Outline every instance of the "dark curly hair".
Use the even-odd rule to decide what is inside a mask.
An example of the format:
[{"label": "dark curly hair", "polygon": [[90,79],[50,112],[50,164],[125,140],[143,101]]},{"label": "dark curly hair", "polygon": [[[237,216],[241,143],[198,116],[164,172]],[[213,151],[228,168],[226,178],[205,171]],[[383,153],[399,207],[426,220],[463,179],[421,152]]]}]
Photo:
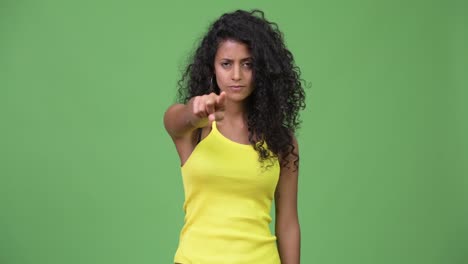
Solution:
[{"label": "dark curly hair", "polygon": [[282,33],[276,24],[267,20],[261,10],[255,9],[250,12],[240,10],[224,14],[209,27],[208,33],[204,36],[189,63],[178,82],[178,98],[181,103],[187,103],[192,97],[212,93],[220,94],[220,90],[216,83],[212,84],[214,69],[214,60],[219,44],[228,39],[238,41],[247,45],[252,56],[252,62],[254,89],[251,95],[247,99],[247,121],[249,132],[248,138],[251,144],[258,153],[261,161],[281,156],[281,165],[288,165],[290,153],[296,157],[294,163],[297,170],[299,156],[294,152],[293,135],[300,124],[299,111],[305,108],[305,94],[300,77],[301,71],[294,63],[293,55],[285,46]]}]

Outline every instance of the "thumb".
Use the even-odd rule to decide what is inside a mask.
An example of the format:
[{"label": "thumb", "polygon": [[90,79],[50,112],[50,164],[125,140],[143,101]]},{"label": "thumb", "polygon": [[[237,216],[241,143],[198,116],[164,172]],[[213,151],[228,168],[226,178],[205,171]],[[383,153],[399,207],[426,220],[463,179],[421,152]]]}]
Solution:
[{"label": "thumb", "polygon": [[218,121],[219,121],[223,120],[224,116],[224,112],[217,112],[210,114],[208,117],[209,122]]}]

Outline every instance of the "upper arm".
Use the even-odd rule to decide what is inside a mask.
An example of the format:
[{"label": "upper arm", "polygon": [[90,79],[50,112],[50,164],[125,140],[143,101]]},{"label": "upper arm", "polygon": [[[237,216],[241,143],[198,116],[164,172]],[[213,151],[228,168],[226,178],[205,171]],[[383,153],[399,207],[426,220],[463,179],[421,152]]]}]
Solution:
[{"label": "upper arm", "polygon": [[164,125],[166,130],[170,136],[174,139],[182,137],[186,134],[192,131],[186,131],[186,129],[188,122],[183,115],[186,106],[183,104],[174,104],[169,107],[166,111],[164,115]]},{"label": "upper arm", "polygon": [[295,155],[289,153],[288,160],[288,164],[281,165],[280,175],[277,187],[275,193],[276,219],[277,225],[281,226],[282,225],[287,225],[292,221],[298,221],[297,204],[298,182],[298,174],[299,168],[296,168],[295,163],[294,163],[299,156],[299,150],[297,140],[293,135],[293,141],[294,151]]},{"label": "upper arm", "polygon": [[168,108],[164,115],[164,124],[165,128],[172,139],[174,143],[180,159],[182,166],[188,158],[192,152],[194,148],[197,143],[196,139],[197,139],[194,127],[190,125],[190,121],[186,118],[186,105],[182,104],[174,104]]}]

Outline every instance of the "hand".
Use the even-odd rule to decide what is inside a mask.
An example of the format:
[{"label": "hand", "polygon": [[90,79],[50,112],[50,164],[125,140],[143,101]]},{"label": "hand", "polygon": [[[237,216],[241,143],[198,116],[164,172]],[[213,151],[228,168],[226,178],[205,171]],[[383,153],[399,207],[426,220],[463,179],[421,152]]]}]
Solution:
[{"label": "hand", "polygon": [[193,126],[198,127],[202,127],[207,126],[208,122],[219,121],[224,118],[225,102],[225,92],[221,92],[220,96],[214,93],[206,95],[198,96],[194,97],[191,101],[192,108],[191,106],[192,117],[191,122]]}]

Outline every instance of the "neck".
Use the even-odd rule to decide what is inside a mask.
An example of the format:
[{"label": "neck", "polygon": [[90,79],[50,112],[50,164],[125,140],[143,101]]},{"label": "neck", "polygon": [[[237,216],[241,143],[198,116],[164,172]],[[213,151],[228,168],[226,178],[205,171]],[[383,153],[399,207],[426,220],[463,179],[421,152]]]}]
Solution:
[{"label": "neck", "polygon": [[246,124],[247,122],[247,115],[246,108],[244,102],[240,102],[226,101],[224,116],[226,121],[227,119],[229,123],[239,123]]}]

